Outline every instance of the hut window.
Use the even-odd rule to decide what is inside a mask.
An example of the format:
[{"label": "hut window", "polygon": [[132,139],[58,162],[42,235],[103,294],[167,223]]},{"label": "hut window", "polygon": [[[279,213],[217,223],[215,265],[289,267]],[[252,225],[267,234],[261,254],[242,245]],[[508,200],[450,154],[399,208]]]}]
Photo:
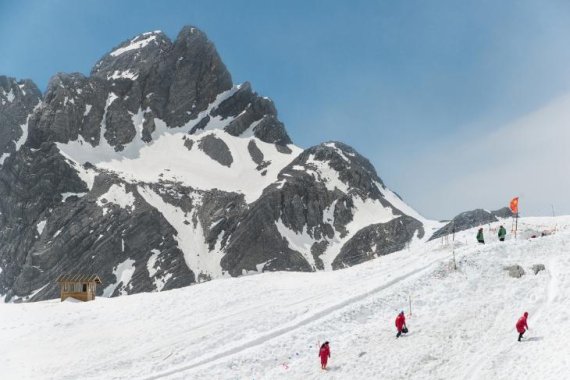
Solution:
[{"label": "hut window", "polygon": [[87,284],[83,284],[83,292],[87,292]]}]

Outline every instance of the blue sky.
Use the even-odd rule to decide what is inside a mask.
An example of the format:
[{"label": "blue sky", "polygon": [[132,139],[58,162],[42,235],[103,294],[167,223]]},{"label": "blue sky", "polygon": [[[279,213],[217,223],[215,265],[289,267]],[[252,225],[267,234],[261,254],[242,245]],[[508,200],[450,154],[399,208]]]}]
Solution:
[{"label": "blue sky", "polygon": [[[0,0],[0,74],[32,79],[44,90],[50,76],[57,72],[89,72],[96,60],[124,40],[141,32],[161,29],[173,39],[184,24],[192,24],[204,30],[216,45],[235,82],[250,81],[257,92],[272,98],[295,143],[304,148],[330,139],[346,142],[370,159],[385,182],[419,211],[430,217],[445,218],[464,210],[478,207],[494,208],[506,205],[510,195],[522,195],[521,208],[526,204],[528,213],[538,215],[550,212],[550,204],[555,203],[561,212],[570,213],[570,202],[564,199],[568,189],[552,194],[545,191],[568,186],[558,174],[567,156],[557,156],[542,160],[548,144],[534,149],[532,154],[547,168],[556,167],[546,178],[534,178],[520,162],[528,156],[524,149],[515,149],[520,156],[503,156],[500,149],[486,145],[480,153],[464,157],[462,146],[472,146],[507,128],[515,128],[518,120],[550,106],[570,92],[570,2],[564,1],[301,1],[147,1],[82,0],[20,1]],[[525,181],[483,173],[506,163],[509,172],[519,173]],[[554,140],[565,127],[564,111],[557,111],[560,127],[551,131]],[[473,187],[473,180],[465,177],[481,171],[480,189]]]}]

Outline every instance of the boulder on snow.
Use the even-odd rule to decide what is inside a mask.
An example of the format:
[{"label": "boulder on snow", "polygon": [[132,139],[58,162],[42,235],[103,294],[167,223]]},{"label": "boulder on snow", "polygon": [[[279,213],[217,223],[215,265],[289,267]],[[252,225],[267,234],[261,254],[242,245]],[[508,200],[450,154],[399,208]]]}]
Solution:
[{"label": "boulder on snow", "polygon": [[545,270],[545,266],[542,264],[536,264],[532,266],[532,269],[535,275],[539,273],[541,271]]},{"label": "boulder on snow", "polygon": [[510,276],[514,278],[518,278],[522,277],[525,273],[524,269],[519,265],[517,263],[516,265],[506,266],[503,269],[508,271]]}]

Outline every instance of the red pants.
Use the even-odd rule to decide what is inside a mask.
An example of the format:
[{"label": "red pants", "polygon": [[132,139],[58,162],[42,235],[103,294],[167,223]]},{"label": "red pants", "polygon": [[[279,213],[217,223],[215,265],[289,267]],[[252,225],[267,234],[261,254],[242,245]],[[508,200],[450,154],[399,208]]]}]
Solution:
[{"label": "red pants", "polygon": [[322,358],[321,356],[321,366],[326,366],[327,364],[328,358],[327,356],[323,356]]}]

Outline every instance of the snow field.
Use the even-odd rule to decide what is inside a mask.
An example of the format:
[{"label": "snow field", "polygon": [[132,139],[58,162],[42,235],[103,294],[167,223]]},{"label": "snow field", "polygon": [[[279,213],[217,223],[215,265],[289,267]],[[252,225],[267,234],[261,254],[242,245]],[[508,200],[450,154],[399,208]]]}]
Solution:
[{"label": "snow field", "polygon": [[[557,234],[543,238],[511,240],[501,243],[488,233],[488,228],[495,229],[499,223],[484,228],[488,245],[480,246],[474,241],[475,229],[457,234],[455,250],[459,271],[451,270],[451,248],[436,240],[340,271],[309,273],[268,273],[237,278],[225,278],[177,290],[107,299],[101,298],[89,303],[61,303],[57,300],[28,304],[2,304],[0,338],[6,350],[0,356],[0,369],[3,378],[32,379],[155,379],[315,379],[323,376],[317,356],[317,345],[325,340],[331,341],[331,358],[326,376],[331,379],[562,379],[567,375],[569,355],[566,347],[570,333],[570,300],[565,295],[570,287],[570,217],[555,218],[522,218],[519,224],[524,231],[556,226]],[[413,315],[408,316],[409,335],[395,340],[394,319],[398,310],[404,309],[408,315],[408,298],[411,294]],[[530,331],[522,343],[517,342],[514,324],[524,311],[528,311]],[[527,274],[519,279],[510,278],[502,266],[520,263]],[[536,263],[543,263],[547,269],[535,276],[529,268]]]}]

